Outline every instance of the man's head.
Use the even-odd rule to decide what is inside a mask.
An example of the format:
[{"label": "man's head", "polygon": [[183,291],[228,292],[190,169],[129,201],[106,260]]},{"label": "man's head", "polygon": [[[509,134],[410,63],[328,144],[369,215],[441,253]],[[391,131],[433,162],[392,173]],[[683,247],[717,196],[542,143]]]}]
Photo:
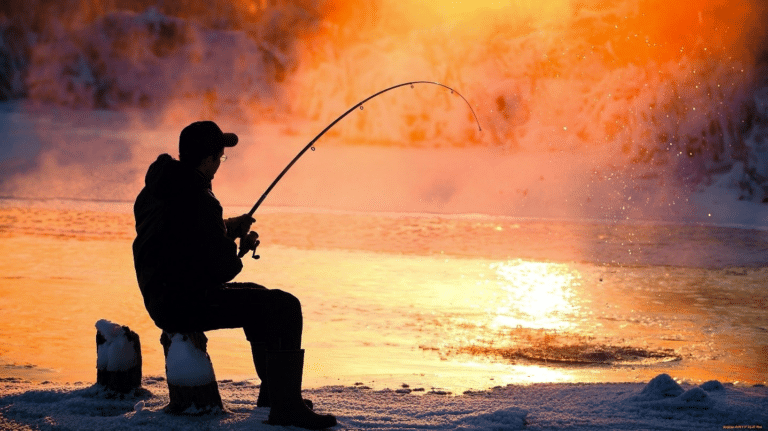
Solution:
[{"label": "man's head", "polygon": [[200,170],[212,179],[221,161],[220,159],[223,154],[224,147],[234,147],[238,142],[238,138],[236,134],[232,133],[223,133],[219,126],[215,123],[211,121],[199,121],[189,125],[182,130],[179,141],[179,160],[182,162]]}]

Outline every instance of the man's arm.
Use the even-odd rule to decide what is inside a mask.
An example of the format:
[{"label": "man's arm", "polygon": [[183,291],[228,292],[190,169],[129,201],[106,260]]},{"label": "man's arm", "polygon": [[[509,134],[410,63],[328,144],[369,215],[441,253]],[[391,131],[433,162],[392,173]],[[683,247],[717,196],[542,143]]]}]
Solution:
[{"label": "man's arm", "polygon": [[197,215],[196,219],[197,227],[195,231],[197,239],[200,243],[197,248],[202,253],[198,261],[205,267],[213,282],[218,283],[228,282],[242,270],[242,264],[237,255],[237,246],[230,236],[228,228],[223,220],[221,206],[216,202],[209,202],[206,208]]},{"label": "man's arm", "polygon": [[256,221],[248,214],[241,215],[241,216],[230,218],[224,220],[228,237],[233,240],[245,237],[248,233],[252,224]]}]

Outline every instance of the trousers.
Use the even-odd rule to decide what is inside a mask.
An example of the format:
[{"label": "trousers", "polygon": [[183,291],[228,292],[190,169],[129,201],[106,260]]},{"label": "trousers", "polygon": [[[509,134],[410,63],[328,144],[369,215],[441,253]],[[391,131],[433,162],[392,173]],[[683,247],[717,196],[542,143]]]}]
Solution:
[{"label": "trousers", "polygon": [[191,302],[180,301],[173,307],[165,311],[161,319],[154,319],[159,327],[169,332],[201,332],[219,329],[243,328],[248,341],[252,343],[264,343],[269,350],[300,350],[303,327],[303,319],[300,301],[293,294],[277,289],[269,289],[255,283],[226,283],[218,287],[209,289],[203,297]]}]

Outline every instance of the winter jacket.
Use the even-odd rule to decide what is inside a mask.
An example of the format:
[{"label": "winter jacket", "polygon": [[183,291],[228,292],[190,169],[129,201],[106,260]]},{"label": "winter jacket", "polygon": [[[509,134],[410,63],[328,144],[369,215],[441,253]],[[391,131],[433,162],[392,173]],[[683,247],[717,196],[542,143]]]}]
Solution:
[{"label": "winter jacket", "polygon": [[188,307],[205,301],[205,291],[233,279],[242,270],[242,264],[237,255],[237,247],[233,239],[228,238],[221,205],[212,192],[210,182],[199,171],[176,160],[164,153],[149,167],[145,180],[145,186],[136,199],[134,210],[137,236],[133,244],[134,265],[139,285],[149,314],[158,325],[181,313]]}]

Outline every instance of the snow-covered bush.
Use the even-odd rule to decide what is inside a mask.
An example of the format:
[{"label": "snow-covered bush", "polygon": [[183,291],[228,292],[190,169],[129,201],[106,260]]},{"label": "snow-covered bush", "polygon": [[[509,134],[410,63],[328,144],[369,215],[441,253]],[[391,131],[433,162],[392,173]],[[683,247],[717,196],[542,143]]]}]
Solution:
[{"label": "snow-covered bush", "polygon": [[764,203],[768,202],[768,141],[768,85],[756,91],[748,103],[744,105],[744,115],[740,127],[740,134],[743,150],[736,159],[740,162],[738,165],[740,177],[738,181],[738,185],[742,191],[741,199],[759,201]]},{"label": "snow-covered bush", "polygon": [[[71,0],[54,5],[38,4],[43,12],[27,17],[20,7],[8,7],[22,26],[11,26],[0,10],[0,30],[4,30],[0,48],[0,98],[7,99],[26,95],[34,101],[83,109],[162,108],[179,104],[195,106],[200,112],[192,114],[212,117],[220,113],[243,116],[255,109],[273,110],[282,103],[278,85],[295,66],[294,39],[317,21],[317,13],[290,4],[254,6],[244,11],[245,3],[165,1],[102,4],[97,2]],[[29,46],[18,43],[32,39],[37,41]]]},{"label": "snow-covered bush", "polygon": [[29,33],[24,30],[21,26],[11,23],[6,17],[0,16],[0,101],[15,99],[25,95],[25,86],[24,81],[27,69],[30,48]]}]

